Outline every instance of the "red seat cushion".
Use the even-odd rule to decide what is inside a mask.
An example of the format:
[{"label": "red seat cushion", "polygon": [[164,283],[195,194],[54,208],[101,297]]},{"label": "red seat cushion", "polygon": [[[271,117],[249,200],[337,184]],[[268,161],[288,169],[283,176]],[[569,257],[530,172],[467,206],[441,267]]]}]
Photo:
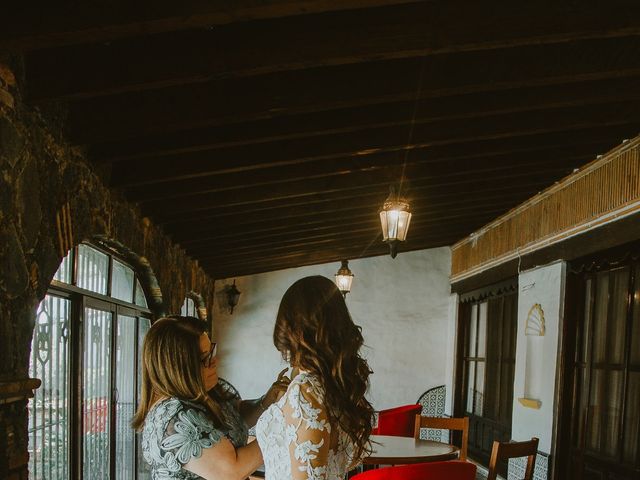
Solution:
[{"label": "red seat cushion", "polygon": [[352,477],[351,480],[474,480],[476,473],[476,465],[464,461],[454,460],[452,461],[436,462],[408,465],[396,466],[367,471]]},{"label": "red seat cushion", "polygon": [[420,404],[411,404],[381,411],[379,413],[378,422],[378,426],[375,434],[384,435],[395,436],[414,437],[415,416],[421,413],[422,407]]}]

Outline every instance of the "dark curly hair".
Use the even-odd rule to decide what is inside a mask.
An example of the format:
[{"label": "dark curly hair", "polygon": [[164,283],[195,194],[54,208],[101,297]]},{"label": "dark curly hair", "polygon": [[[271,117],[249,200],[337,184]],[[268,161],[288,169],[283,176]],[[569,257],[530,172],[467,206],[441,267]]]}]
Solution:
[{"label": "dark curly hair", "polygon": [[349,436],[355,448],[355,458],[358,459],[370,451],[369,438],[372,429],[373,407],[365,397],[369,384],[369,376],[372,372],[367,363],[358,352],[363,343],[361,328],[353,323],[341,293],[332,281],[322,276],[310,276],[297,281],[285,293],[280,304],[274,331],[274,345],[291,364],[316,376],[324,389],[324,405],[330,424],[337,426]]}]

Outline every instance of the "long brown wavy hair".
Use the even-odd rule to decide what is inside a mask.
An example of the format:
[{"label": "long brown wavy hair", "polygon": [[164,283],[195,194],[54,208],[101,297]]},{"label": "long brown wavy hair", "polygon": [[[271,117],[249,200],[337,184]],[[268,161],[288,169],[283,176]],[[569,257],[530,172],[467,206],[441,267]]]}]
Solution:
[{"label": "long brown wavy hair", "polygon": [[356,460],[370,452],[369,438],[372,429],[373,407],[365,397],[369,384],[369,376],[372,372],[367,363],[358,352],[363,343],[361,328],[353,323],[341,293],[332,281],[322,276],[310,276],[297,281],[285,293],[280,304],[274,331],[274,345],[292,365],[310,373],[318,378],[324,390],[324,405],[330,424],[337,426],[348,435],[354,445]]},{"label": "long brown wavy hair", "polygon": [[208,411],[217,427],[225,426],[224,418],[216,394],[210,395],[206,390],[202,375],[201,353],[199,343],[200,337],[206,330],[206,323],[196,317],[169,316],[157,320],[146,334],[143,345],[142,358],[142,384],[140,405],[132,420],[132,427],[140,431],[150,410],[159,397],[174,397],[203,405]]}]

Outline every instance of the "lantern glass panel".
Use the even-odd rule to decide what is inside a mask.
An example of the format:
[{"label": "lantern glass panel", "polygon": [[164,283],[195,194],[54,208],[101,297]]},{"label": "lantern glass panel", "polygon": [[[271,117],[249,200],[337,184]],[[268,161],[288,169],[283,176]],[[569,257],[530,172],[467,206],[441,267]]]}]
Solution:
[{"label": "lantern glass panel", "polygon": [[339,290],[342,292],[350,292],[353,279],[353,275],[335,275],[335,280]]},{"label": "lantern glass panel", "polygon": [[400,216],[400,212],[394,209],[387,212],[388,234],[389,239],[394,240],[392,239],[397,239],[398,235],[398,225]]},{"label": "lantern glass panel", "polygon": [[401,241],[405,241],[409,227],[410,222],[411,218],[411,213],[406,211],[401,211],[398,216],[397,227],[397,239]]},{"label": "lantern glass panel", "polygon": [[405,241],[411,218],[411,213],[405,210],[393,209],[393,210],[380,211],[381,224],[383,231],[383,241],[394,240]]},{"label": "lantern glass panel", "polygon": [[384,211],[380,211],[380,216],[381,226],[383,234],[383,241],[387,241],[388,237],[387,215],[387,212],[383,210]]}]

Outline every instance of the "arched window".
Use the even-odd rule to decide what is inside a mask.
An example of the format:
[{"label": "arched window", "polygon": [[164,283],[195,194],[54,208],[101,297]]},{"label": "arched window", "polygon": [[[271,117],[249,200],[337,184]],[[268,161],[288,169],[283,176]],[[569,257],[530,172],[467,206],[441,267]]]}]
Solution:
[{"label": "arched window", "polygon": [[185,297],[183,304],[181,308],[181,315],[183,316],[187,316],[198,317],[197,311],[195,303],[193,299],[189,297]]},{"label": "arched window", "polygon": [[185,298],[181,307],[181,316],[190,316],[198,318],[206,322],[207,320],[207,310],[204,303],[202,296],[198,293],[193,291],[187,293]]},{"label": "arched window", "polygon": [[80,244],[64,258],[36,314],[30,362],[30,376],[41,379],[43,384],[29,404],[29,427],[30,479],[72,479],[104,478],[123,479],[150,478],[141,457],[136,435],[129,424],[136,407],[140,393],[139,368],[142,340],[149,328],[151,316],[143,290],[134,270],[111,253],[87,244]]}]

